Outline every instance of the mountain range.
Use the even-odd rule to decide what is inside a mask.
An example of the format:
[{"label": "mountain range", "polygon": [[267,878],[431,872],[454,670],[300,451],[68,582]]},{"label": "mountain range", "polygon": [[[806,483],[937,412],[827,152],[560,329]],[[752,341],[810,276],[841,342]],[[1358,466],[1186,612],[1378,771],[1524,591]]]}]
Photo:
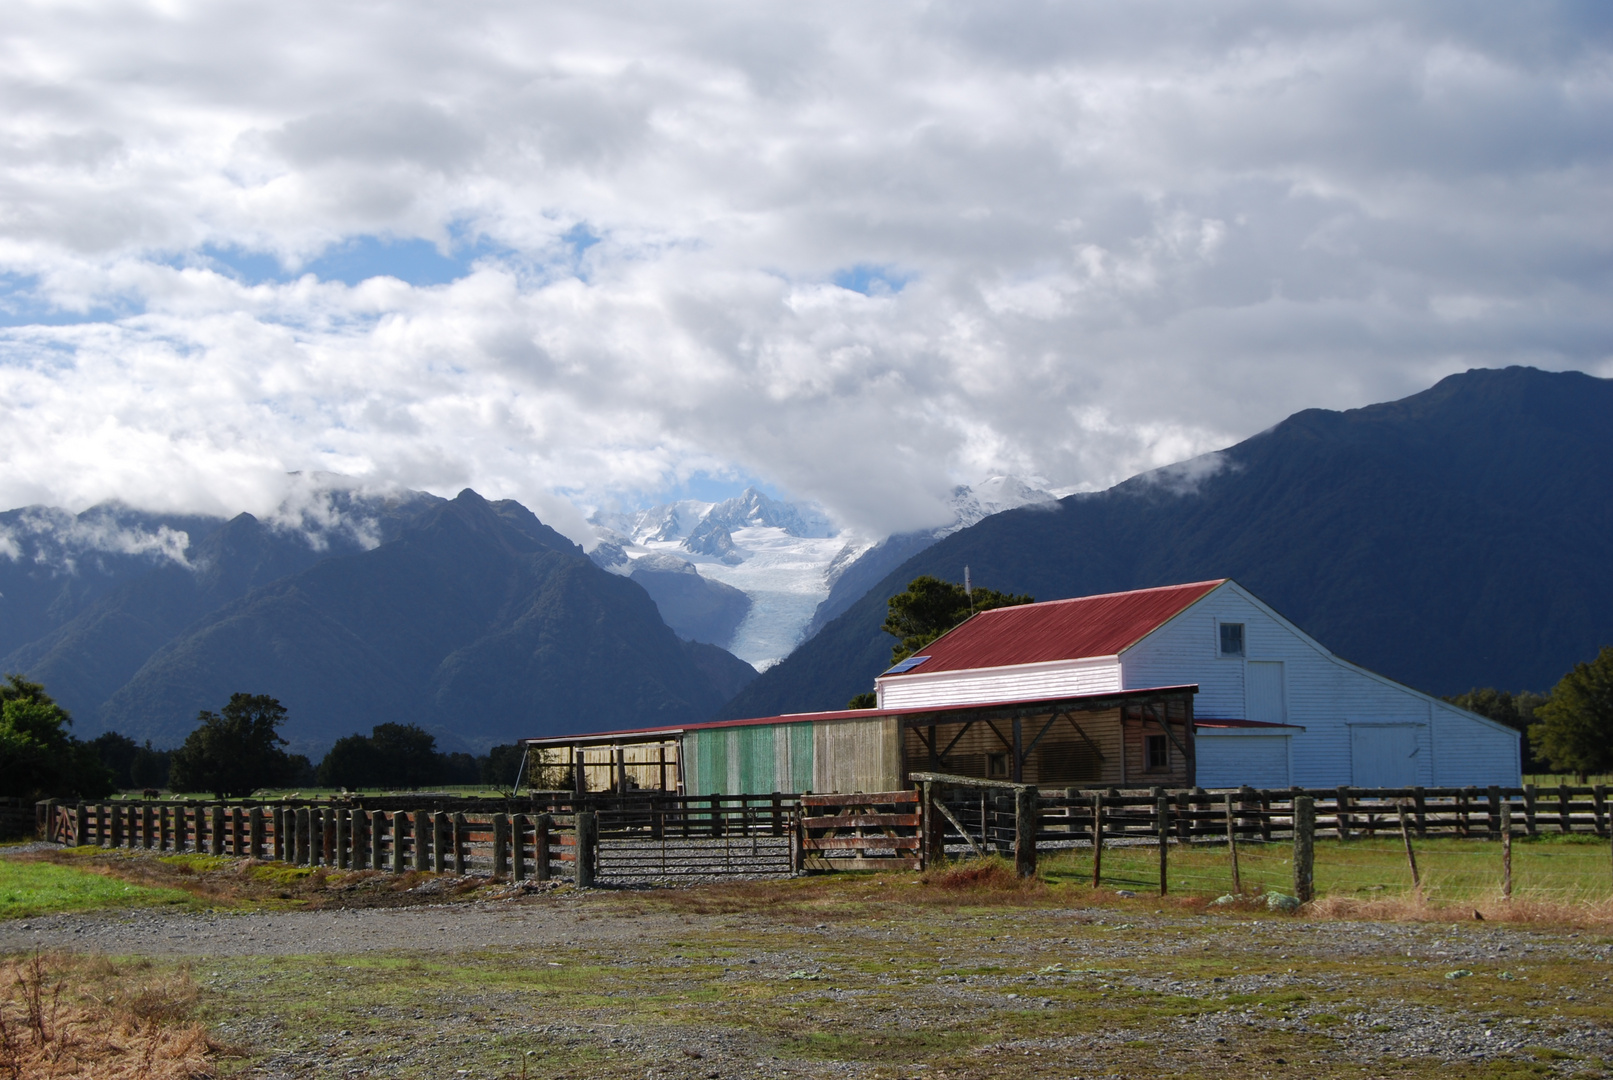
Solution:
[{"label": "mountain range", "polygon": [[77,515],[32,507],[0,516],[0,670],[19,671],[40,682],[75,715],[80,737],[111,729],[165,747],[181,742],[201,709],[217,709],[235,690],[272,694],[289,707],[286,735],[294,748],[317,752],[338,737],[387,721],[420,723],[447,749],[479,749],[527,735],[701,720],[756,674],[754,669],[714,646],[680,640],[663,621],[651,597],[634,582],[601,570],[572,542],[511,501],[489,502],[467,490],[451,501],[415,492],[373,498],[335,490],[321,492],[308,511],[264,522],[246,513],[231,519],[151,515],[111,505]]},{"label": "mountain range", "polygon": [[889,665],[892,639],[880,629],[888,599],[921,573],[961,582],[966,565],[975,583],[1044,600],[1232,576],[1339,655],[1422,690],[1445,695],[1478,686],[1546,690],[1572,666],[1613,641],[1613,381],[1574,372],[1551,373],[1519,367],[1457,374],[1403,400],[1346,411],[1306,410],[1231,448],[1132,478],[1113,488],[992,515],[904,559],[784,661],[769,668],[718,714],[737,717],[841,707]]}]

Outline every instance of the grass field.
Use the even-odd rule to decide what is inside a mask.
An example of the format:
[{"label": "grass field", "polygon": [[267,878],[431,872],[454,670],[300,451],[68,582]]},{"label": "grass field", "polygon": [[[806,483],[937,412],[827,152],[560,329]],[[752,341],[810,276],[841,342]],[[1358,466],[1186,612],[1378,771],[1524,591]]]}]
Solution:
[{"label": "grass field", "polygon": [[[1513,841],[1513,894],[1516,898],[1569,903],[1606,901],[1613,897],[1613,851],[1608,841],[1589,835],[1553,835]],[[1400,837],[1316,841],[1314,863],[1317,896],[1348,897],[1401,896],[1413,892],[1412,875]],[[1441,837],[1414,841],[1424,898],[1436,903],[1496,899],[1501,895],[1502,854],[1499,842]],[[1231,863],[1225,845],[1172,846],[1168,852],[1170,892],[1180,895],[1221,895],[1232,891]],[[1293,892],[1291,846],[1286,843],[1239,843],[1239,869],[1243,892]],[[1109,887],[1155,892],[1159,884],[1158,847],[1107,847],[1103,853],[1102,883]],[[1091,881],[1092,861],[1091,849],[1073,849],[1042,859],[1041,876],[1052,882]]]},{"label": "grass field", "polygon": [[106,873],[43,861],[19,861],[0,858],[0,919],[18,918],[54,912],[84,910],[108,907],[184,903],[190,902],[190,894],[178,889],[140,885]]}]

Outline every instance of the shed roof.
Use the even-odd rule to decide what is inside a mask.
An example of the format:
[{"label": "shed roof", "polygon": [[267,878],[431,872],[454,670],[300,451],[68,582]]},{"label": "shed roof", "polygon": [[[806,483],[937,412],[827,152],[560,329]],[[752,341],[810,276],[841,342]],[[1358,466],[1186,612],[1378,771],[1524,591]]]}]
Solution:
[{"label": "shed roof", "polygon": [[1229,579],[1216,580],[1022,605],[979,612],[920,651],[928,659],[903,671],[886,673],[882,679],[946,671],[989,668],[1120,654]]}]

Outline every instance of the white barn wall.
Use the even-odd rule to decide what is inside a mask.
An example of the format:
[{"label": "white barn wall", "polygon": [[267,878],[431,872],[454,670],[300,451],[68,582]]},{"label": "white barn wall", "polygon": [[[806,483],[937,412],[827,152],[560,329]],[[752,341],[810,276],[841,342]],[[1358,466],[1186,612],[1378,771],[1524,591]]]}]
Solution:
[{"label": "white barn wall", "polygon": [[[1514,785],[1519,782],[1517,735],[1505,727],[1464,712],[1338,659],[1229,582],[1209,594],[1120,656],[1125,689],[1193,682],[1200,684],[1194,712],[1198,718],[1246,719],[1245,670],[1247,661],[1283,661],[1287,720],[1306,729],[1293,735],[1291,783],[1306,787],[1330,787],[1353,782],[1351,725],[1405,723],[1416,725],[1417,783],[1427,786],[1498,784]],[[1239,622],[1245,625],[1245,658],[1219,656],[1219,622]]]},{"label": "white barn wall", "polygon": [[901,708],[990,703],[1015,700],[1031,700],[1114,691],[1122,688],[1121,664],[1114,657],[1020,665],[1016,667],[939,672],[931,674],[917,672],[876,680],[879,708]]}]

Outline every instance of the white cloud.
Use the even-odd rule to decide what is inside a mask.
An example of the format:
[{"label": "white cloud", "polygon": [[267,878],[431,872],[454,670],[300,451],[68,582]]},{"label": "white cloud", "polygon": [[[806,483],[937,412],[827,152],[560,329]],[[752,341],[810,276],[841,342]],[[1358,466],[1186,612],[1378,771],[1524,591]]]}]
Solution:
[{"label": "white cloud", "polygon": [[[0,336],[0,506],[45,501],[77,508],[113,496],[150,508],[269,512],[287,495],[287,471],[348,473],[368,483],[517,497],[577,537],[588,533],[575,508],[656,494],[700,471],[756,476],[868,529],[938,524],[952,483],[1008,472],[1082,489],[1217,448],[1307,406],[1349,407],[1414,391],[1453,369],[1521,362],[1613,374],[1613,315],[1605,301],[1613,220],[1610,22],[1597,8],[1333,5],[1151,3],[1079,7],[1034,4],[592,5],[397,3],[389,11],[311,4],[108,3],[10,5],[0,25],[0,312],[19,325]],[[450,283],[429,285],[401,253],[436,250]],[[835,285],[871,279],[868,295]]]}]

